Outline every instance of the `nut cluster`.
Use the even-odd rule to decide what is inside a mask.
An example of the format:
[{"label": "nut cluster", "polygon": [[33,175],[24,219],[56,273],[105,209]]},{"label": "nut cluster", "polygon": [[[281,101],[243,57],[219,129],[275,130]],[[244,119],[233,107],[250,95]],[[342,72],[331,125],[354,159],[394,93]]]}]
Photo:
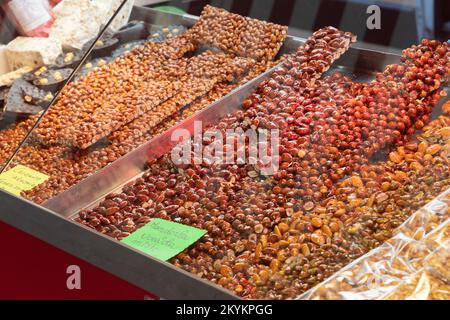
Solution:
[{"label": "nut cluster", "polygon": [[[239,84],[217,83],[204,97],[200,97],[184,110],[181,104],[174,109],[174,105],[169,105],[170,101],[177,99],[177,96],[182,96],[182,92],[153,110],[150,114],[156,114],[157,117],[144,115],[109,137],[111,144],[97,144],[89,149],[74,151],[69,148],[61,148],[30,145],[20,151],[15,160],[18,163],[25,164],[39,171],[51,176],[50,180],[23,194],[29,199],[37,203],[42,203],[84,179],[88,176],[116,160],[157,135],[167,130],[175,124],[190,116],[196,112],[208,106],[238,86]],[[238,83],[244,83],[250,79],[252,74],[256,76],[265,70],[261,66],[251,72]],[[170,114],[170,110],[180,110],[181,113],[175,113],[172,120],[164,120],[164,116]],[[144,128],[149,128],[153,125],[157,125],[146,132]],[[132,124],[135,130],[127,130]],[[204,83],[209,83],[209,80],[200,80]],[[147,119],[141,122],[143,118]]]},{"label": "nut cluster", "polygon": [[[308,216],[313,220],[317,216],[322,223],[310,221],[314,227],[320,230],[319,235],[310,240],[317,244],[317,240],[328,233],[327,228],[321,229],[327,224],[332,231],[337,231],[342,238],[353,246],[353,250],[357,249],[364,253],[368,252],[392,237],[400,225],[413,214],[418,217],[400,229],[403,234],[419,239],[417,232],[409,233],[404,230],[418,230],[419,228],[436,226],[448,217],[448,215],[431,215],[439,221],[429,221],[415,211],[439,194],[450,187],[449,159],[445,150],[450,145],[449,137],[445,134],[450,124],[450,119],[443,117],[430,123],[418,138],[418,142],[408,142],[408,147],[400,146],[393,152],[404,155],[404,159],[399,163],[388,161],[365,166],[361,169],[359,174],[355,174],[337,185],[336,197],[322,201],[312,209]],[[354,272],[347,282],[337,280],[320,286],[314,293],[314,297],[323,299],[342,298],[333,294],[350,290],[352,282],[363,283],[364,275],[361,270],[365,270],[366,265],[362,262],[359,269],[358,264],[353,268]],[[412,247],[416,251],[408,253],[402,245],[391,245],[387,248],[404,248],[398,262],[402,262],[408,256],[415,259],[419,259],[419,252]],[[441,146],[441,150],[435,154],[427,153],[426,143],[431,143]],[[388,255],[380,247],[379,256],[375,257],[378,261],[382,260]],[[355,292],[368,290],[362,286],[351,289]],[[272,294],[279,296],[281,292],[277,292],[273,290]],[[381,276],[387,276],[384,269]],[[337,234],[333,233],[332,243]],[[426,255],[430,252],[426,250],[422,253]],[[335,259],[329,263],[337,263]],[[403,266],[409,267],[410,263]]]},{"label": "nut cluster", "polygon": [[120,96],[114,96],[108,101],[81,120],[63,128],[58,134],[59,143],[63,145],[74,146],[80,149],[85,149],[104,137],[108,136],[112,132],[118,129],[142,115],[147,114],[162,103],[176,94],[179,90],[179,82],[157,81],[143,82],[139,88],[130,91]]},{"label": "nut cluster", "polygon": [[[295,94],[297,90],[305,89],[329,69],[334,62],[349,48],[350,44],[356,40],[353,35],[343,32],[332,27],[327,27],[317,31],[299,48],[295,54],[289,55],[283,59],[283,64],[275,72],[275,76],[262,83],[258,92],[261,96],[255,95],[250,98],[256,102],[261,103],[270,108],[279,103],[283,98],[291,94]],[[260,101],[262,95],[264,100]]]},{"label": "nut cluster", "polygon": [[232,53],[240,56],[253,58],[259,61],[270,61],[275,58],[283,42],[287,36],[287,27],[261,21],[231,13],[223,9],[217,8],[207,5],[203,10],[199,20],[186,34],[198,43],[210,45],[226,52]]},{"label": "nut cluster", "polygon": [[208,50],[190,59],[187,68],[187,75],[200,78],[218,78],[222,81],[234,82],[240,79],[256,62],[252,58],[234,57],[227,54],[221,53],[218,54]]},{"label": "nut cluster", "polygon": [[16,124],[8,127],[0,132],[0,170],[5,164],[5,163],[15,150],[16,150],[36,121],[39,116],[32,116],[22,121],[20,121]]},{"label": "nut cluster", "polygon": [[184,85],[181,89],[175,96],[154,108],[152,112],[148,112],[137,118],[119,129],[114,131],[109,137],[110,141],[121,143],[130,139],[135,139],[143,135],[165,119],[178,111],[183,107],[189,104],[199,97],[202,97],[212,89],[217,80],[216,78],[211,79],[205,78],[207,79],[192,77],[186,81]]}]

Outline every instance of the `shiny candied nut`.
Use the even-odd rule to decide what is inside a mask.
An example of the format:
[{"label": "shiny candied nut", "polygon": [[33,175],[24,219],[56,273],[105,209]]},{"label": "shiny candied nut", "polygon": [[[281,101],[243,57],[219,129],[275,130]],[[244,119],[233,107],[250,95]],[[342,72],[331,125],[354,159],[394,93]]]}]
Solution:
[{"label": "shiny candied nut", "polygon": [[299,150],[297,154],[299,158],[304,158],[306,154],[306,151],[304,150]]},{"label": "shiny candied nut", "polygon": [[345,180],[342,185],[345,186],[352,185],[350,186],[357,187],[363,187],[363,182],[359,176],[354,175],[354,176],[351,177]]},{"label": "shiny candied nut", "polygon": [[426,151],[426,154],[434,155],[440,151],[442,150],[442,146],[438,144],[434,144],[434,145],[429,146]]},{"label": "shiny candied nut", "polygon": [[200,54],[189,59],[186,71],[187,75],[198,78],[214,79],[218,79],[221,81],[225,81],[232,82],[237,80],[249,70],[257,62],[252,59],[248,58],[235,57],[231,55],[222,53],[215,53],[209,50],[208,50]]},{"label": "shiny candied nut", "polygon": [[418,150],[417,151],[422,154],[425,154],[429,147],[428,143],[425,141],[421,141],[423,142],[420,142],[418,146]]},{"label": "shiny candied nut", "polygon": [[314,203],[311,201],[307,202],[304,206],[304,209],[308,211],[311,211],[314,207]]},{"label": "shiny candied nut", "polygon": [[287,27],[261,21],[249,18],[245,18],[245,22],[240,32],[241,36],[240,40],[238,43],[238,54],[247,57],[251,57],[260,60],[270,61],[274,59],[281,47],[283,42],[287,35]]},{"label": "shiny candied nut", "polygon": [[398,164],[402,162],[403,160],[402,156],[396,152],[391,152],[389,155],[389,159],[393,162]]},{"label": "shiny candied nut", "polygon": [[[385,191],[395,190],[399,187],[399,183],[404,181],[406,177],[406,173],[398,170],[397,169],[395,173],[392,177],[393,181],[385,184]],[[374,232],[374,237],[377,239],[386,239],[390,237],[390,231],[387,229],[383,229],[389,227],[389,225],[386,225],[384,221],[383,223],[381,218],[380,220],[379,218],[381,230],[377,231]],[[390,196],[386,197],[387,195],[383,193],[378,193],[378,198],[374,197],[373,198],[373,200],[369,200],[372,198],[371,196],[368,200],[372,202],[372,205],[375,204],[379,205],[380,207],[381,208],[387,204],[385,203],[389,203],[389,197]],[[392,227],[398,226],[400,222],[401,221],[405,219],[406,219],[407,215],[408,214],[404,215],[399,215],[396,219],[392,221]],[[353,199],[349,199],[351,204],[352,203],[361,203],[361,199],[355,198],[351,198]],[[277,192],[275,193],[280,193],[282,189],[283,188],[278,188],[273,190]],[[356,233],[358,233],[362,230],[358,228],[355,228]],[[418,193],[422,192],[422,188],[424,187],[419,187]],[[399,148],[399,155],[403,154],[401,150]],[[391,208],[388,210],[392,210],[392,206],[390,203]],[[388,214],[391,214],[391,211],[388,211]],[[381,139],[385,139],[384,135]],[[395,212],[393,212],[393,214],[398,214]],[[377,185],[375,184],[371,184],[375,186]],[[316,239],[316,236],[314,236],[314,239]],[[377,176],[375,174],[374,178]],[[326,230],[325,232],[329,231],[325,229]],[[375,241],[379,241],[381,240],[377,240]],[[384,220],[388,221],[387,219]],[[400,164],[401,162],[398,163]],[[401,182],[396,182],[399,181]],[[377,202],[375,201],[378,200]]]},{"label": "shiny candied nut", "polygon": [[322,245],[325,244],[325,240],[324,236],[319,233],[313,233],[311,236],[311,241],[316,244],[318,245]]},{"label": "shiny candied nut", "polygon": [[[77,157],[72,161],[64,160],[65,164],[59,166],[66,168],[81,165],[82,169],[75,168],[75,173],[71,172],[61,174],[57,164],[51,170],[56,173],[57,177],[52,177],[49,181],[27,193],[28,197],[36,202],[41,203],[86,177],[88,174],[97,170],[120,157],[154,136],[161,133],[169,128],[178,121],[207,106],[235,88],[238,84],[226,84],[218,83],[213,89],[209,91],[206,97],[199,98],[184,111],[181,118],[176,115],[169,120],[163,118],[172,111],[174,111],[161,105],[148,122],[144,121],[144,125],[149,127],[156,125],[155,127],[146,133],[140,133],[147,129],[141,126],[136,130],[125,132],[120,141],[114,141],[114,144],[103,149],[99,152],[95,151],[87,157]],[[270,66],[270,63],[263,63],[251,69],[248,76],[241,79],[238,83],[244,83],[265,70]],[[172,38],[171,45],[183,45],[184,38],[181,42],[176,38]],[[96,157],[102,160],[98,164],[90,162]],[[158,125],[156,124],[163,120],[167,121]],[[45,168],[44,172],[48,172]],[[22,155],[21,159],[25,158]],[[30,159],[30,162],[34,161]]]},{"label": "shiny candied nut", "polygon": [[204,7],[199,19],[195,25],[186,33],[196,41],[205,44],[212,45],[222,50],[232,52],[236,50],[238,40],[239,28],[245,21],[244,17],[242,17],[236,14],[230,13],[225,10],[213,7],[208,5]]},{"label": "shiny candied nut", "polygon": [[311,221],[312,225],[316,228],[320,228],[323,224],[322,220],[319,218],[315,217],[311,219]]},{"label": "shiny candied nut", "polygon": [[439,134],[445,138],[446,138],[450,137],[450,127],[445,127],[439,130]]}]

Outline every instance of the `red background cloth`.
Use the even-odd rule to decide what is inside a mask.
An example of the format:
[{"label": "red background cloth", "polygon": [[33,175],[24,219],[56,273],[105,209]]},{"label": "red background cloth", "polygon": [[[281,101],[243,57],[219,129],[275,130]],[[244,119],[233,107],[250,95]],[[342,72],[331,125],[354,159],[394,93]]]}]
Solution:
[{"label": "red background cloth", "polygon": [[[0,299],[134,299],[155,299],[156,297],[137,287],[88,263],[0,221]],[[69,290],[66,284],[67,278],[71,275],[66,272],[68,265],[78,265],[81,270],[81,290]]]}]

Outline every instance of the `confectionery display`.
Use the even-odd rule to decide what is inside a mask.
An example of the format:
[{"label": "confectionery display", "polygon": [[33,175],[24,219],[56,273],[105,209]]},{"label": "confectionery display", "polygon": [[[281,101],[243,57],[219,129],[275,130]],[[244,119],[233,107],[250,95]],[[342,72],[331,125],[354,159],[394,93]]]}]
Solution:
[{"label": "confectionery display", "polygon": [[[49,110],[32,134],[33,143],[22,148],[14,159],[14,163],[20,163],[51,176],[48,181],[27,193],[27,198],[38,203],[42,203],[124,155],[153,137],[152,130],[166,120],[178,115],[181,120],[208,106],[237,87],[252,79],[275,65],[275,61],[266,59],[259,61],[235,53],[215,52],[207,49],[191,57],[183,57],[189,53],[195,53],[200,46],[201,38],[194,33],[195,26],[177,37],[169,37],[165,42],[156,42],[148,41],[132,50],[114,59],[98,58],[86,63],[81,70],[82,74],[77,81],[71,83],[62,91],[61,98]],[[269,24],[280,39],[277,48],[281,47],[281,43],[287,35],[286,28]],[[229,14],[230,22],[236,15]],[[91,96],[87,101],[81,97]],[[99,77],[105,80],[99,82]]]},{"label": "confectionery display", "polygon": [[[286,26],[247,17],[207,5],[192,25],[176,18],[161,26],[132,18],[127,24],[123,21],[100,37],[86,40],[60,29],[60,40],[19,37],[3,48],[16,72],[0,79],[0,170],[6,171],[21,164],[49,177],[44,182],[22,192],[20,197],[43,206],[69,194],[88,179],[108,179],[107,171],[119,162],[130,161],[130,171],[136,170],[138,159],[128,157],[139,152],[147,156],[139,174],[113,185],[94,202],[86,201],[73,212],[56,212],[77,226],[102,234],[107,239],[120,242],[158,218],[206,231],[203,236],[167,261],[179,270],[183,270],[242,299],[309,299],[313,300],[350,299],[393,300],[415,299],[450,300],[449,274],[450,224],[450,104],[447,97],[450,77],[450,43],[426,39],[403,50],[396,62],[361,72],[355,56],[366,50],[354,45],[358,40],[354,34],[331,26],[320,28],[304,39],[289,36]],[[204,119],[201,141],[191,136],[185,141],[189,155],[214,151],[208,160],[192,158],[183,164],[175,162],[172,155],[186,152],[184,145],[157,145],[176,127],[192,133],[193,122]],[[251,142],[239,149],[240,131],[276,132],[277,140]],[[251,162],[252,156],[263,148],[269,150],[262,158]],[[212,129],[227,138],[207,137]],[[344,59],[356,61],[353,66],[339,64]]]},{"label": "confectionery display", "polygon": [[[429,116],[443,94],[442,85],[449,77],[449,44],[426,40],[404,51],[400,63],[387,66],[371,83],[357,83],[338,73],[319,79],[354,41],[354,36],[331,28],[324,28],[314,33],[296,53],[285,58],[284,64],[274,71],[242,105],[243,110],[221,119],[216,128],[222,129],[250,126],[281,129],[280,169],[273,177],[263,178],[254,165],[196,165],[176,166],[167,155],[149,163],[149,170],[140,178],[126,185],[120,193],[110,194],[94,208],[81,211],[77,221],[120,240],[155,218],[166,219],[208,230],[207,234],[197,243],[170,261],[176,265],[222,286],[245,298],[273,299],[294,298],[331,276],[347,264],[380,245],[392,237],[397,228],[417,210],[449,187],[448,146],[449,117],[443,116],[429,123]],[[385,151],[385,160],[371,164],[372,155]],[[411,248],[404,254],[418,258],[417,249]],[[410,137],[417,130],[424,132],[416,138]]]}]

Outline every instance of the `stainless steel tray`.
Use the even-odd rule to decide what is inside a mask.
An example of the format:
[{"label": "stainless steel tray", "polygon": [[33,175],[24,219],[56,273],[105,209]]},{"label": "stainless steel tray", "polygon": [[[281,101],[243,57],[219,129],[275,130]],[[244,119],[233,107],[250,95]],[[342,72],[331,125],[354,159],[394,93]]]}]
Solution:
[{"label": "stainless steel tray", "polygon": [[[193,131],[193,122],[201,120],[204,126],[215,122],[225,115],[238,109],[241,103],[258,84],[272,73],[272,69],[234,91],[215,103],[161,135],[155,138],[76,185],[45,203],[42,207],[2,191],[0,191],[0,219],[10,224],[122,278],[156,295],[166,299],[238,299],[238,297],[226,290],[210,282],[205,281],[170,264],[156,259],[82,225],[74,222],[71,218],[81,209],[95,204],[107,194],[120,188],[126,183],[142,174],[145,169],[145,163],[150,158],[158,157],[170,150],[174,146],[170,139],[173,131],[181,127]],[[352,48],[335,64],[329,72],[338,71],[351,76],[358,81],[371,81],[375,72],[383,70],[386,65],[399,62],[399,56],[392,54],[368,50],[357,45]],[[189,15],[179,15],[157,12],[151,9],[142,7],[133,7],[131,19],[143,20],[153,24],[181,24],[190,27],[197,18]],[[281,52],[291,52],[304,42],[302,38],[288,37]]]}]

